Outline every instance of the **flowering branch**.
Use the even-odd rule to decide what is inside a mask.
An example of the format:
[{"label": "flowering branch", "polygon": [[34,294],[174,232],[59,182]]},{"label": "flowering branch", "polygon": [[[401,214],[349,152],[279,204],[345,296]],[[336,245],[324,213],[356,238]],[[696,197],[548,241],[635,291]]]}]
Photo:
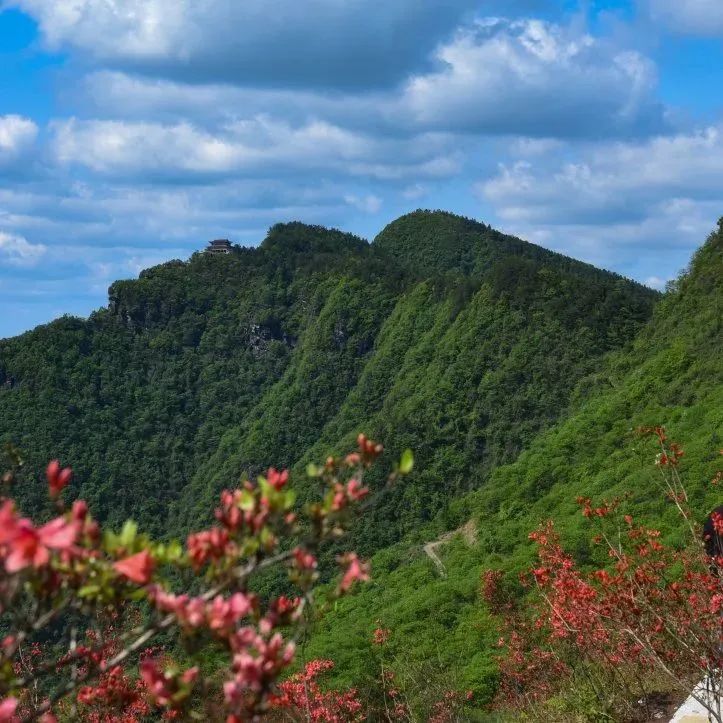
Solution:
[{"label": "flowering branch", "polygon": [[[321,499],[297,511],[288,472],[269,469],[266,475],[222,493],[214,527],[189,535],[184,549],[179,543],[154,543],[129,521],[120,533],[102,532],[83,501],[77,501],[66,511],[61,496],[73,473],[53,460],[45,470],[49,493],[59,515],[41,526],[18,514],[12,498],[0,498],[0,609],[14,622],[14,631],[0,644],[0,698],[0,720],[52,722],[54,708],[101,705],[124,706],[140,714],[157,706],[171,713],[222,703],[228,723],[255,718],[269,707],[279,676],[291,664],[304,610],[312,599],[311,590],[318,580],[316,550],[326,541],[344,535],[369,490],[363,485],[364,472],[382,452],[382,447],[360,434],[357,451],[342,458],[329,457],[322,467],[309,466],[308,475],[322,486]],[[21,646],[52,624],[62,623],[70,613],[92,622],[110,611],[118,618],[140,601],[150,605],[152,619],[146,624],[115,632],[108,638],[87,630],[88,645],[78,640],[77,623],[67,624],[65,652],[32,666],[9,667],[3,664],[22,655]],[[166,630],[195,648],[209,647],[228,660],[225,681],[194,666],[182,671],[170,661],[162,662],[150,643]],[[299,596],[278,596],[263,603],[248,587],[254,574],[273,566],[283,567]],[[369,580],[369,567],[350,551],[339,557],[342,574],[336,594],[348,593],[355,582]],[[161,571],[191,573],[202,589],[196,596],[172,591]],[[139,657],[139,685],[126,678],[123,668]],[[407,456],[394,474],[403,474],[410,463]],[[29,688],[43,692],[40,700],[27,696]],[[16,624],[21,609],[26,623]],[[57,681],[69,667],[69,677]],[[206,695],[214,687],[218,697]]]}]

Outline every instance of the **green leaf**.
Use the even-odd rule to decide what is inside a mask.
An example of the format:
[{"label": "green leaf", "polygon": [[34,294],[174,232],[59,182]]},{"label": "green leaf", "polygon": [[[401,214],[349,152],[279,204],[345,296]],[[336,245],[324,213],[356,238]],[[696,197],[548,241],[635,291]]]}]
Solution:
[{"label": "green leaf", "polygon": [[119,538],[119,543],[125,547],[129,547],[135,540],[137,533],[138,525],[132,520],[127,520],[124,525]]},{"label": "green leaf", "polygon": [[403,453],[400,462],[399,466],[399,470],[400,474],[404,475],[408,474],[412,471],[414,464],[414,460],[413,453],[410,449],[406,449]]},{"label": "green leaf", "polygon": [[79,597],[84,598],[95,596],[99,593],[101,589],[100,585],[96,584],[90,584],[80,588],[78,592]]},{"label": "green leaf", "polygon": [[118,535],[110,530],[104,530],[104,548],[109,552],[117,549],[120,545],[119,539]]},{"label": "green leaf", "polygon": [[245,511],[249,511],[253,509],[255,505],[254,494],[248,490],[244,489],[241,492],[238,505],[241,510]]},{"label": "green leaf", "polygon": [[166,554],[167,560],[172,561],[177,560],[181,558],[183,554],[183,548],[181,544],[178,540],[171,540],[167,545]]}]

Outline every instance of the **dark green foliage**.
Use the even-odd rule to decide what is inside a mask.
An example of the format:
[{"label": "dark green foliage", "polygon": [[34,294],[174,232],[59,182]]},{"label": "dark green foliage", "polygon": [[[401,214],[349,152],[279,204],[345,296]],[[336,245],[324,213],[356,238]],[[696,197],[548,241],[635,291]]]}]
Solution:
[{"label": "dark green foliage", "polygon": [[[258,249],[235,248],[229,256],[194,255],[188,262],[173,261],[143,272],[138,280],[117,282],[109,290],[109,305],[85,321],[67,317],[0,344],[0,440],[13,441],[30,454],[33,468],[55,455],[77,470],[72,492],[86,497],[101,518],[116,524],[130,515],[155,534],[181,533],[206,521],[219,490],[268,465],[292,466],[346,446],[361,429],[385,441],[395,453],[411,446],[417,450],[419,470],[404,487],[388,493],[359,531],[359,542],[366,553],[399,539],[400,535],[428,519],[453,496],[475,488],[492,468],[513,458],[566,409],[573,383],[597,367],[600,355],[627,342],[650,314],[656,294],[626,280],[499,233],[482,224],[443,213],[417,212],[392,223],[372,245],[351,235],[296,223],[276,225]],[[28,481],[19,492],[20,500],[37,500],[38,482]]]},{"label": "dark green foliage", "polygon": [[[466,681],[484,703],[494,686],[494,626],[479,596],[481,572],[491,568],[507,572],[507,585],[517,585],[517,574],[531,567],[535,553],[527,535],[547,519],[553,519],[567,549],[583,564],[606,565],[605,551],[589,542],[594,533],[574,500],[579,496],[599,499],[630,495],[625,508],[639,520],[662,531],[669,543],[681,542],[687,533],[672,503],[665,499],[653,461],[658,449],[649,441],[642,441],[633,431],[640,426],[666,425],[670,439],[681,443],[686,452],[680,469],[699,520],[721,502],[722,488],[710,485],[723,443],[723,227],[700,249],[689,270],[658,305],[653,318],[631,346],[608,355],[596,371],[578,382],[569,413],[562,420],[533,438],[515,461],[489,470],[471,493],[453,498],[436,519],[405,541],[376,554],[373,559],[374,582],[321,619],[306,651],[310,657],[340,656],[345,661],[334,674],[339,683],[351,682],[344,666],[360,675],[371,662],[368,639],[379,622],[395,631],[393,639],[407,666],[426,658],[430,644],[438,643],[452,679]],[[457,528],[472,519],[479,535],[473,544],[466,544],[460,536],[439,550],[449,576],[442,579],[418,542],[433,540],[444,530]],[[440,486],[450,482],[441,469]],[[474,653],[466,646],[469,639],[474,640]],[[460,589],[471,590],[467,596],[457,594]],[[346,630],[360,631],[347,637]],[[504,394],[494,403],[504,403]],[[453,605],[445,601],[455,595]]]},{"label": "dark green foliage", "polygon": [[[370,643],[377,619],[392,630],[392,652],[414,669],[429,670],[475,692],[480,703],[494,692],[494,626],[478,596],[480,570],[490,566],[508,570],[512,579],[532,558],[526,535],[543,519],[555,517],[567,543],[585,563],[596,559],[573,498],[633,491],[631,504],[674,539],[679,531],[649,472],[652,453],[630,434],[636,425],[665,424],[686,449],[684,470],[697,509],[708,510],[719,497],[705,485],[722,442],[721,301],[721,233],[712,235],[686,274],[652,311],[658,295],[635,283],[494,231],[483,224],[439,212],[416,212],[393,222],[371,244],[340,232],[296,224],[275,225],[259,249],[237,249],[229,256],[194,255],[187,263],[173,261],[111,286],[109,307],[84,320],[65,318],[0,344],[0,442],[13,441],[30,455],[28,470],[56,455],[78,471],[72,492],[85,496],[98,514],[116,524],[129,515],[157,534],[179,534],[206,523],[219,490],[272,464],[300,469],[330,452],[346,451],[360,430],[384,442],[394,460],[407,446],[415,451],[415,471],[398,486],[383,492],[358,526],[356,544],[362,554],[374,554],[374,582],[321,617],[303,655],[336,659],[335,683],[372,685],[378,651]],[[473,519],[478,527],[476,541],[457,539],[439,549],[449,575],[442,579],[420,545]],[[44,485],[26,472],[18,496],[30,508],[45,504]],[[372,484],[380,485],[387,470],[381,469]]]}]

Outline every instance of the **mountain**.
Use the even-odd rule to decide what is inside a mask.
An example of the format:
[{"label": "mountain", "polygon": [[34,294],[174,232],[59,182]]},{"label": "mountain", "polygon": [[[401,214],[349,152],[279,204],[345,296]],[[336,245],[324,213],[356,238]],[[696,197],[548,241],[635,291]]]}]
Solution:
[{"label": "mountain", "polygon": [[[419,701],[422,677],[433,688],[435,679],[454,682],[457,689],[472,689],[479,704],[488,702],[495,689],[497,628],[480,596],[480,576],[487,568],[504,572],[511,587],[535,557],[528,534],[549,518],[553,520],[565,546],[579,562],[603,564],[595,547],[590,545],[590,528],[575,501],[578,496],[600,499],[627,496],[626,509],[644,523],[661,530],[668,542],[681,542],[687,533],[673,505],[665,500],[652,462],[657,450],[632,433],[639,426],[665,425],[669,438],[680,443],[685,451],[681,472],[699,522],[721,502],[720,488],[710,485],[723,443],[723,220],[697,253],[690,266],[654,310],[653,317],[631,344],[608,353],[592,374],[581,379],[569,397],[569,406],[557,421],[534,437],[514,462],[492,467],[472,492],[451,498],[431,523],[373,557],[374,580],[354,597],[344,600],[320,618],[304,653],[309,657],[332,657],[336,662],[335,685],[370,685],[379,655],[371,641],[371,631],[380,626],[391,630],[388,648],[399,670],[416,671],[417,678],[406,684]],[[435,548],[446,573],[443,577],[420,543],[437,539],[446,531],[463,527],[463,534],[441,536],[450,541]],[[450,478],[440,469],[442,486]]]},{"label": "mountain", "polygon": [[[27,456],[27,470],[39,469],[43,460],[56,456],[76,468],[72,492],[87,499],[101,519],[116,525],[129,516],[156,535],[179,534],[206,522],[219,490],[272,464],[302,470],[309,459],[346,447],[360,429],[384,441],[394,455],[408,446],[416,450],[418,471],[402,486],[385,493],[358,530],[357,544],[366,555],[394,542],[436,516],[453,498],[481,487],[496,468],[511,461],[566,412],[575,386],[599,368],[603,356],[630,343],[650,316],[659,295],[638,284],[498,232],[481,223],[440,212],[418,211],[394,221],[371,243],[339,231],[295,223],[275,225],[258,248],[236,248],[226,257],[196,253],[187,262],[173,261],[142,272],[138,280],[117,282],[109,289],[109,303],[86,320],[65,317],[0,344],[0,441],[14,443]],[[19,499],[36,508],[44,503],[44,488],[28,470],[20,485]]]},{"label": "mountain", "polygon": [[[385,666],[394,671],[412,710],[429,711],[428,691],[471,690],[480,712],[496,690],[498,626],[480,598],[480,574],[490,568],[502,571],[511,587],[534,558],[528,534],[546,519],[554,519],[565,545],[583,563],[598,562],[575,498],[627,495],[629,508],[675,542],[683,533],[650,474],[653,451],[632,433],[637,426],[664,425],[686,451],[682,470],[694,507],[701,517],[721,500],[709,483],[723,436],[723,222],[698,251],[688,270],[662,296],[631,281],[498,232],[481,223],[440,212],[418,211],[392,222],[371,243],[343,232],[295,223],[274,226],[259,248],[235,248],[227,257],[198,254],[144,271],[138,279],[112,285],[108,305],[85,320],[66,317],[0,344],[0,441],[16,444],[27,458],[18,496],[24,507],[40,510],[48,502],[37,471],[48,457],[58,456],[77,470],[71,492],[89,499],[98,516],[116,526],[129,516],[158,536],[178,535],[206,523],[219,490],[270,465],[292,467],[302,499],[309,493],[302,472],[308,462],[348,448],[360,429],[385,443],[392,460],[407,446],[415,450],[415,470],[396,486],[382,490],[357,526],[354,543],[361,554],[373,556],[373,580],[355,595],[322,608],[303,647],[304,658],[332,658],[331,684],[375,691],[380,651],[372,640],[375,627],[389,628]],[[380,487],[388,470],[382,466],[370,482]]]}]

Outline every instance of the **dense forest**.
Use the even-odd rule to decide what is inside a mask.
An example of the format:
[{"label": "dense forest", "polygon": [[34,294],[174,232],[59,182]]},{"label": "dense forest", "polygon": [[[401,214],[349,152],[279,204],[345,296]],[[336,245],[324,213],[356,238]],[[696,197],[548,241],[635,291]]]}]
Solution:
[{"label": "dense forest", "polygon": [[[77,474],[73,491],[91,502],[100,518],[116,524],[130,516],[156,535],[186,533],[224,486],[271,464],[292,467],[348,442],[362,428],[396,451],[413,446],[421,473],[380,506],[369,528],[359,531],[366,552],[398,540],[455,495],[476,488],[493,467],[513,460],[537,433],[563,414],[576,381],[595,370],[602,355],[629,342],[650,315],[658,295],[642,286],[499,233],[482,224],[443,213],[416,212],[391,223],[372,244],[340,232],[296,223],[274,226],[259,248],[236,248],[228,257],[197,253],[187,262],[175,261],[144,271],[138,280],[113,283],[108,305],[85,320],[66,317],[0,344],[0,439],[17,444],[36,470],[49,455],[72,461]],[[34,495],[31,479],[22,494]]]},{"label": "dense forest", "polygon": [[[137,280],[116,282],[109,290],[109,303],[86,320],[65,317],[0,344],[0,440],[18,449],[26,461],[16,496],[27,509],[47,505],[39,474],[45,461],[56,456],[76,469],[69,495],[85,498],[101,521],[118,527],[129,516],[158,538],[181,536],[206,521],[220,490],[272,465],[300,472],[310,462],[346,450],[361,430],[384,443],[393,461],[408,447],[415,451],[415,471],[395,486],[384,486],[390,463],[380,465],[367,479],[380,492],[351,534],[357,551],[373,558],[373,582],[320,614],[303,648],[305,658],[330,658],[337,663],[330,680],[338,685],[370,686],[377,654],[370,633],[380,624],[389,629],[389,666],[403,659],[410,701],[422,706],[423,679],[470,690],[481,707],[493,697],[496,681],[495,624],[479,595],[480,573],[491,566],[513,579],[532,559],[527,534],[542,520],[553,516],[580,561],[594,560],[581,529],[574,497],[631,493],[631,504],[675,537],[680,532],[667,508],[651,490],[647,450],[630,435],[635,426],[664,424],[686,449],[685,465],[696,509],[709,510],[717,492],[707,487],[723,432],[722,298],[723,226],[707,240],[684,275],[662,296],[632,281],[500,233],[483,224],[442,212],[417,211],[393,222],[371,242],[337,231],[295,223],[274,226],[258,249],[235,247],[229,256],[200,253],[144,271]],[[440,538],[441,570],[422,547]],[[302,500],[315,490],[300,488]]]},{"label": "dense forest", "polygon": [[[720,488],[709,484],[720,464],[723,428],[723,221],[695,256],[690,268],[656,306],[651,320],[632,343],[607,355],[594,372],[580,379],[571,392],[569,406],[562,419],[536,436],[514,462],[491,469],[477,489],[450,499],[435,520],[401,542],[377,553],[372,562],[377,577],[355,597],[344,601],[321,619],[308,651],[309,657],[332,656],[337,660],[336,683],[347,685],[369,677],[370,663],[377,655],[367,632],[382,623],[393,632],[388,646],[403,668],[422,671],[428,678],[454,676],[458,686],[473,689],[479,701],[489,701],[495,690],[498,629],[480,595],[480,574],[489,568],[503,573],[509,585],[519,590],[518,575],[534,561],[534,546],[527,535],[550,518],[579,562],[597,567],[607,562],[590,542],[589,526],[575,501],[580,495],[599,500],[625,496],[628,510],[662,530],[668,543],[684,544],[686,531],[674,506],[661,494],[659,477],[651,462],[657,450],[634,435],[636,427],[663,424],[685,450],[682,472],[698,523],[722,501]],[[447,573],[442,577],[419,543],[439,538],[447,530],[461,530],[438,550]]]}]

